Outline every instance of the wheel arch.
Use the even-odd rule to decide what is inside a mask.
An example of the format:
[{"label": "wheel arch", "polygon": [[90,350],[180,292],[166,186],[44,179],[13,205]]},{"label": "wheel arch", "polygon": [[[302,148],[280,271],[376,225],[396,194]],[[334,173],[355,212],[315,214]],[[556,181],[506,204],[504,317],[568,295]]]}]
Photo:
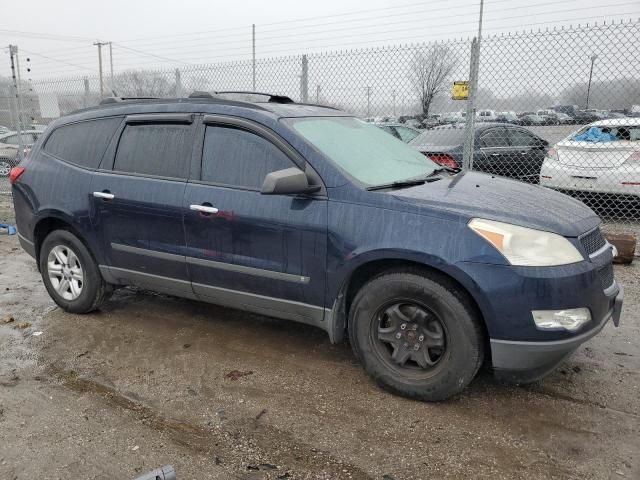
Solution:
[{"label": "wheel arch", "polygon": [[[486,320],[489,316],[489,309],[473,280],[465,273],[453,265],[448,264],[441,259],[422,254],[418,252],[372,252],[352,262],[351,266],[342,276],[337,292],[330,294],[329,298],[334,300],[331,312],[331,326],[329,333],[332,343],[342,342],[347,331],[347,320],[350,306],[356,294],[368,281],[385,272],[399,269],[416,270],[441,276],[451,282],[462,292],[466,295],[470,304],[479,318],[486,343],[488,348],[489,336]],[[484,352],[491,352],[487,347]]]},{"label": "wheel arch", "polygon": [[82,232],[81,226],[75,221],[71,215],[65,212],[54,210],[50,210],[40,215],[34,226],[33,233],[33,239],[36,257],[36,262],[39,269],[40,261],[40,252],[43,241],[53,230],[67,230],[77,237],[85,246],[91,255],[97,260],[94,251],[87,237]]}]

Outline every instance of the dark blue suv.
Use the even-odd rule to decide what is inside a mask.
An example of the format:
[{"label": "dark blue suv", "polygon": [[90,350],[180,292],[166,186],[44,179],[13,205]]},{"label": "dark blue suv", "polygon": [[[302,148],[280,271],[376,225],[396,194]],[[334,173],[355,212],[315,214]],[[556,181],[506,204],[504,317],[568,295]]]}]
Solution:
[{"label": "dark blue suv", "polygon": [[618,325],[623,294],[613,277],[613,248],[600,233],[598,217],[580,202],[543,188],[473,172],[453,173],[380,129],[332,108],[292,103],[287,97],[266,96],[262,102],[244,102],[201,94],[190,99],[118,100],[63,117],[50,125],[27,159],[10,172],[20,244],[38,263],[45,286],[56,303],[66,311],[80,313],[97,309],[116,286],[131,285],[309,324],[324,329],[334,343],[348,335],[355,354],[369,374],[386,389],[413,398],[438,401],[463,390],[486,360],[501,377],[520,382],[532,381],[551,371],[563,358],[603,328],[610,318]]}]

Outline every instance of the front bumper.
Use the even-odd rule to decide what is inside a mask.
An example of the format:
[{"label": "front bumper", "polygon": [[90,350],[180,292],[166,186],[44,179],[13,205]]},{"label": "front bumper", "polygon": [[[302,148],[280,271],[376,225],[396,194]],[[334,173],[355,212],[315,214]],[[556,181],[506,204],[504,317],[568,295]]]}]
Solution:
[{"label": "front bumper", "polygon": [[622,287],[618,287],[618,292],[615,296],[612,307],[595,327],[574,337],[566,339],[553,341],[514,341],[494,339],[490,340],[494,374],[498,379],[514,383],[528,383],[536,381],[545,376],[558,366],[565,358],[577,349],[580,345],[599,333],[611,318],[616,328],[619,324],[624,294]]}]

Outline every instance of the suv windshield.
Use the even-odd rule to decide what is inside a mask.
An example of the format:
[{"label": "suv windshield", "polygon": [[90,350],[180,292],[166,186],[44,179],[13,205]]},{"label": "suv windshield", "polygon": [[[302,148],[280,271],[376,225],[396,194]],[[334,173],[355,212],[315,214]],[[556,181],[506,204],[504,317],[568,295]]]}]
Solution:
[{"label": "suv windshield", "polygon": [[391,183],[431,174],[440,167],[414,149],[377,127],[352,117],[311,117],[309,118],[289,118],[284,121],[350,176],[369,186]]}]

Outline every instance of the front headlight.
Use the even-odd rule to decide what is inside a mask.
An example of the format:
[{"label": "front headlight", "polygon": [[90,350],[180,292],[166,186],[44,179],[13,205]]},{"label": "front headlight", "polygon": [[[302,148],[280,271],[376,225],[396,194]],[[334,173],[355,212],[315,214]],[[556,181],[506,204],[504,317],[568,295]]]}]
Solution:
[{"label": "front headlight", "polygon": [[578,262],[585,260],[578,250],[565,238],[557,234],[485,219],[475,218],[470,221],[468,225],[471,229],[490,243],[513,265],[522,266],[551,266],[564,265]]}]

